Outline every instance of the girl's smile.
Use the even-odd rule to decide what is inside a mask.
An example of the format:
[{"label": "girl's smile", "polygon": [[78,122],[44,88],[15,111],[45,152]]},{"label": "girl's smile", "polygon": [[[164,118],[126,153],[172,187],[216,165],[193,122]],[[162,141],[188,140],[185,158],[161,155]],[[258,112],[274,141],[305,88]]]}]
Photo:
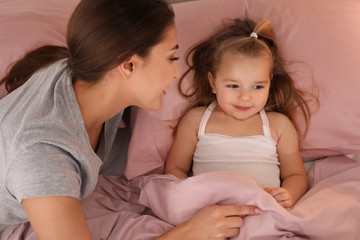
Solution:
[{"label": "girl's smile", "polygon": [[241,111],[247,111],[251,108],[249,107],[238,106],[234,105],[235,108]]},{"label": "girl's smile", "polygon": [[256,56],[245,56],[239,53],[235,54],[229,51],[224,53],[222,60],[217,69],[215,78],[210,72],[208,75],[209,81],[217,99],[218,105],[227,115],[239,120],[244,120],[253,116],[265,107],[268,99],[270,84],[271,69],[272,63],[270,58],[264,55]]}]

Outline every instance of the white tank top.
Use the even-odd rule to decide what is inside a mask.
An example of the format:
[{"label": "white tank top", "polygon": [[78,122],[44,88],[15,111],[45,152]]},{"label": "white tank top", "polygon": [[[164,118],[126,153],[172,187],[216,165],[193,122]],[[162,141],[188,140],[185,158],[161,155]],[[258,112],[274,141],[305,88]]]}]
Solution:
[{"label": "white tank top", "polygon": [[197,175],[205,172],[223,170],[238,171],[249,175],[253,177],[265,187],[280,187],[280,173],[276,142],[272,139],[270,131],[268,119],[264,110],[259,111],[263,124],[264,135],[258,135],[239,137],[235,137],[213,133],[205,133],[205,128],[208,120],[213,110],[216,106],[216,101],[209,105],[204,114],[201,121],[198,134],[198,142],[194,153],[193,162],[193,174]]}]

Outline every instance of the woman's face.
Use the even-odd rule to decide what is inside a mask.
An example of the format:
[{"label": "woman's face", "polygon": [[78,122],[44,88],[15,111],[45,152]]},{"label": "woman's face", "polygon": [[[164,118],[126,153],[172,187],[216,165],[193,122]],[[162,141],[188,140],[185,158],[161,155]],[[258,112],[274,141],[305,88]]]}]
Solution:
[{"label": "woman's face", "polygon": [[159,44],[154,46],[150,51],[149,55],[145,58],[144,58],[142,63],[138,69],[136,79],[136,105],[144,109],[151,110],[157,110],[161,108],[163,96],[166,94],[165,88],[170,85],[174,78],[179,77],[179,70],[176,63],[177,58],[175,56],[176,51],[178,48],[177,32],[175,26],[167,31],[163,40]]}]

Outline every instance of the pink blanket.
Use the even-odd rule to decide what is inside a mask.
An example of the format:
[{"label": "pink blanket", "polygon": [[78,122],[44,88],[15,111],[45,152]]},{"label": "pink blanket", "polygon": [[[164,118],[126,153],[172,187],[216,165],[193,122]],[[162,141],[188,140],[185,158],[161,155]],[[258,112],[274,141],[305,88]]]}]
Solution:
[{"label": "pink blanket", "polygon": [[[107,176],[100,177],[98,185],[93,194],[86,198],[82,203],[91,232],[94,239],[151,239],[187,219],[200,209],[213,204],[242,204],[255,205],[262,209],[262,215],[245,217],[239,236],[232,239],[324,239],[328,240],[351,239],[360,239],[360,163],[355,160],[340,156],[317,161],[309,173],[310,189],[299,201],[291,211],[286,211],[250,177],[239,173],[231,172],[211,172],[186,179],[181,181],[167,175],[154,175],[140,177],[129,182],[122,178]],[[1,239],[35,239],[31,229],[26,223],[7,228]]]},{"label": "pink blanket", "polygon": [[245,217],[244,224],[240,231],[239,236],[233,239],[313,239],[337,240],[342,239],[360,239],[360,164],[354,160],[338,157],[319,161],[315,165],[309,175],[312,187],[294,207],[290,212],[284,209],[250,177],[243,174],[232,172],[211,172],[199,175],[179,182],[163,176],[153,176],[148,178],[144,184],[140,199],[141,203],[151,208],[156,215],[167,222],[176,225],[187,219],[203,207],[215,204],[241,204],[258,206],[262,211],[262,215]]}]

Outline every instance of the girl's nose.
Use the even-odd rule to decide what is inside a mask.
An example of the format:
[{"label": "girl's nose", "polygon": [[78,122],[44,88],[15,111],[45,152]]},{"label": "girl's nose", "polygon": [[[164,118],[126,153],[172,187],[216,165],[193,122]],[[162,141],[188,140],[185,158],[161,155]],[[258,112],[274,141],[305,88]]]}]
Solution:
[{"label": "girl's nose", "polygon": [[247,101],[251,100],[251,95],[250,90],[246,89],[241,89],[239,94],[238,98],[243,101]]}]

